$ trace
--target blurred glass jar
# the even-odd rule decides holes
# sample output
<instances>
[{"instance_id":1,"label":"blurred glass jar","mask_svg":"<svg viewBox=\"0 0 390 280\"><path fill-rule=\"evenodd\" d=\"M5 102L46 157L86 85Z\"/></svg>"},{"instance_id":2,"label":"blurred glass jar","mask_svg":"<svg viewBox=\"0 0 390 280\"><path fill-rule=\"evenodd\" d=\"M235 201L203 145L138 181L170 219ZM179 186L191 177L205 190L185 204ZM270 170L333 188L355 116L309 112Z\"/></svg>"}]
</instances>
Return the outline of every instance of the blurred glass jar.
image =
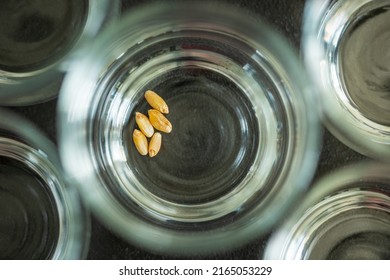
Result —
<instances>
[{"instance_id":1,"label":"blurred glass jar","mask_svg":"<svg viewBox=\"0 0 390 280\"><path fill-rule=\"evenodd\" d=\"M347 259L390 259L390 166L377 163L360 163L339 170L323 178L315 184L303 201L292 213L273 235L266 247L264 259L332 259L336 260Z\"/></svg>"},{"instance_id":2,"label":"blurred glass jar","mask_svg":"<svg viewBox=\"0 0 390 280\"><path fill-rule=\"evenodd\" d=\"M44 102L55 97L58 93L63 76L72 60L78 59L78 51L84 44L95 37L101 30L108 20L119 14L119 1L99 0L42 0L24 1L2 1L0 13L0 104L15 106Z\"/></svg>"},{"instance_id":3,"label":"blurred glass jar","mask_svg":"<svg viewBox=\"0 0 390 280\"><path fill-rule=\"evenodd\" d=\"M375 1L369 0L352 1L348 0L309 0L306 4L303 21L303 31L302 46L305 63L317 85L322 91L322 103L327 128L337 137L347 145L359 152L367 156L386 161L390 160L390 62L390 8L390 0Z\"/></svg>"},{"instance_id":4,"label":"blurred glass jar","mask_svg":"<svg viewBox=\"0 0 390 280\"><path fill-rule=\"evenodd\" d=\"M59 136L61 157L68 174L77 182L95 214L111 229L132 242L147 249L164 253L197 254L226 250L243 244L268 231L286 212L293 201L303 193L315 170L319 145L319 118L316 110L311 110L315 103L311 87L295 54L284 40L267 25L251 17L248 13L219 4L187 3L156 4L136 9L103 33L74 66L65 80L59 99ZM161 151L153 158L140 156L135 148L131 138L135 127L135 111L146 113L149 107L144 98L144 91L152 89L162 96L170 107L168 117L173 127L171 134L163 134Z\"/></svg>"},{"instance_id":5,"label":"blurred glass jar","mask_svg":"<svg viewBox=\"0 0 390 280\"><path fill-rule=\"evenodd\" d=\"M76 189L69 186L64 178L57 153L52 143L48 140L30 123L13 113L2 109L0 113L0 245L0 259L80 259L85 258L89 247L90 230L89 217L83 206L79 195Z\"/></svg>"}]
</instances>

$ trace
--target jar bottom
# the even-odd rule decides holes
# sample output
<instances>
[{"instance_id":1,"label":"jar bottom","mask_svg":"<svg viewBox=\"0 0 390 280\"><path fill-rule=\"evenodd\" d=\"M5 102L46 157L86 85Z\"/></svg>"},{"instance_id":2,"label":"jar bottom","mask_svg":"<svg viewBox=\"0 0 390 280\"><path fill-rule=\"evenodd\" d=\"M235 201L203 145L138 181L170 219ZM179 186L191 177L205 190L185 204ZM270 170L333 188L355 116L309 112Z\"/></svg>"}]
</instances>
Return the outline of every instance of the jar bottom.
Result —
<instances>
[{"instance_id":1,"label":"jar bottom","mask_svg":"<svg viewBox=\"0 0 390 280\"><path fill-rule=\"evenodd\" d=\"M199 203L205 203L223 195L237 186L246 175L254 160L258 148L259 134L254 111L249 99L245 95L232 81L217 73L204 69L190 68L172 71L156 80L150 82L147 86L162 96L170 107L170 113L166 116L172 124L173 128L171 133L167 134L163 133L162 147L158 155L152 158L140 156L135 149L130 138L132 130L136 127L134 120L130 122L124 134L124 141L131 144L127 146L130 167L136 175L138 180L152 193L169 201L188 204ZM148 104L142 99L134 110L147 114Z\"/></svg>"},{"instance_id":2,"label":"jar bottom","mask_svg":"<svg viewBox=\"0 0 390 280\"><path fill-rule=\"evenodd\" d=\"M381 233L373 232L363 232L350 236L342 241L334 247L327 258L333 260L359 260L363 259L370 260L390 260L390 236Z\"/></svg>"}]
</instances>

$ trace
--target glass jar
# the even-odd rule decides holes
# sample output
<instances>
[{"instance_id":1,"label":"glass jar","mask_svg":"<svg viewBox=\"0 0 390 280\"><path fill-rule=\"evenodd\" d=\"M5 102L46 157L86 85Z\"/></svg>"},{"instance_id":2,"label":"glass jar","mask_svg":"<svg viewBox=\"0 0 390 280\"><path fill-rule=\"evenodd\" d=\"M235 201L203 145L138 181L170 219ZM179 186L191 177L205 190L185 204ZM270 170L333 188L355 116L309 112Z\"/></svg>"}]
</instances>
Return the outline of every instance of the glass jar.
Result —
<instances>
[{"instance_id":1,"label":"glass jar","mask_svg":"<svg viewBox=\"0 0 390 280\"><path fill-rule=\"evenodd\" d=\"M315 170L319 147L319 117L314 109L315 97L296 55L284 40L267 25L244 12L221 4L187 3L145 5L132 11L101 34L70 71L61 90L59 102L59 136L61 157L68 174L77 182L92 210L106 226L126 239L146 249L166 254L199 254L225 250L239 246L267 232L288 210L292 202L304 192ZM162 133L162 148L155 157L141 156L137 151L132 140L136 111L146 114L150 108L143 96L146 90L153 90L165 100L170 109L166 117L172 124L172 133Z\"/></svg>"},{"instance_id":2,"label":"glass jar","mask_svg":"<svg viewBox=\"0 0 390 280\"><path fill-rule=\"evenodd\" d=\"M63 173L54 145L38 131L32 124L11 112L1 109L0 128L0 259L80 259L85 258L89 247L90 229L89 217L81 201L79 194L76 189L69 185Z\"/></svg>"},{"instance_id":3,"label":"glass jar","mask_svg":"<svg viewBox=\"0 0 390 280\"><path fill-rule=\"evenodd\" d=\"M386 161L390 161L390 103L389 99L390 57L389 47L390 39L389 23L390 19L389 14L390 1L386 0L375 1L369 0L354 1L344 0L310 0L306 3L303 21L303 28L302 47L305 64L321 92L321 102L325 125L335 136L347 145L360 153L373 158Z\"/></svg>"},{"instance_id":4,"label":"glass jar","mask_svg":"<svg viewBox=\"0 0 390 280\"><path fill-rule=\"evenodd\" d=\"M26 105L43 102L56 97L64 74L72 60L78 59L78 50L87 42L95 37L109 20L119 13L119 1L97 0L37 0L35 1L8 1L3 4L0 13L0 104L10 106Z\"/></svg>"},{"instance_id":5,"label":"glass jar","mask_svg":"<svg viewBox=\"0 0 390 280\"><path fill-rule=\"evenodd\" d=\"M299 205L286 219L279 229L275 231L266 247L264 255L264 259L332 259L336 260L371 259L388 260L390 256L390 166L379 163L365 162L346 167L324 177L317 182Z\"/></svg>"}]
</instances>

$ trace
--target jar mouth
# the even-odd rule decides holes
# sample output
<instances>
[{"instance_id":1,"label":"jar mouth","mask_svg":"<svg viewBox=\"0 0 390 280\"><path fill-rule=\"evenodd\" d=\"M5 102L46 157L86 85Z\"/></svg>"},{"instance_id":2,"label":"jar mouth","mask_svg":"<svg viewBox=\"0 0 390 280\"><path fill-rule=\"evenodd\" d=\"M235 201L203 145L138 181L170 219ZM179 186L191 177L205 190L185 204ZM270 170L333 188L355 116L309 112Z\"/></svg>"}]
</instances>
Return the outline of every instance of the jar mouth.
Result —
<instances>
[{"instance_id":1,"label":"jar mouth","mask_svg":"<svg viewBox=\"0 0 390 280\"><path fill-rule=\"evenodd\" d=\"M0 37L3 43L0 53L0 77L1 105L18 106L40 103L54 98L59 90L50 90L53 85L60 84L71 61L77 58L78 53L85 43L101 29L106 20L114 16L119 8L117 1L106 1L84 0L82 1L58 1L54 3L50 1L37 1L33 3L29 3L17 8L6 5L2 11L5 14L1 17L8 24L2 24L4 29L0 28ZM106 2L110 2L110 7L106 8Z\"/></svg>"},{"instance_id":2,"label":"jar mouth","mask_svg":"<svg viewBox=\"0 0 390 280\"><path fill-rule=\"evenodd\" d=\"M339 139L347 145L362 154L379 159L388 161L390 156L388 147L390 143L389 134L390 130L389 115L386 96L388 94L386 76L386 54L383 48L387 41L387 32L381 32L388 25L384 23L390 2L386 1L373 1L369 0L352 3L345 1L318 1L314 0L308 2L305 8L303 27L302 47L305 63L321 91L321 102L324 113L324 122L328 129Z\"/></svg>"},{"instance_id":3,"label":"jar mouth","mask_svg":"<svg viewBox=\"0 0 390 280\"><path fill-rule=\"evenodd\" d=\"M380 247L374 244L377 241L370 241L370 236L382 237L381 239L388 239L390 234L390 222L388 218L390 211L390 201L388 195L369 190L359 189L352 189L343 193L337 194L322 201L306 212L302 218L296 225L293 235L299 239L304 240L300 245L296 257L304 259L368 259L372 258L379 259L384 259L388 258L389 241L382 243ZM366 251L358 250L359 246L364 246ZM340 251L342 247L344 252ZM332 209L331 213L328 209Z\"/></svg>"},{"instance_id":4,"label":"jar mouth","mask_svg":"<svg viewBox=\"0 0 390 280\"><path fill-rule=\"evenodd\" d=\"M390 246L389 238L390 234L390 206L389 177L383 173L386 169L376 164L369 164L365 163L340 171L325 177L315 184L300 206L291 216L276 232L267 245L265 252L265 259L378 259L387 259Z\"/></svg>"},{"instance_id":5,"label":"jar mouth","mask_svg":"<svg viewBox=\"0 0 390 280\"><path fill-rule=\"evenodd\" d=\"M83 212L80 198L77 193L70 189L67 185L58 165L58 161L50 143L34 128L28 122L5 110L0 111L6 122L10 122L17 127L17 132L8 124L0 120L0 189L1 211L7 218L0 221L0 242L2 246L1 258L6 259L76 259L85 258L88 245L89 223L87 215ZM44 146L39 149L35 144Z\"/></svg>"},{"instance_id":6,"label":"jar mouth","mask_svg":"<svg viewBox=\"0 0 390 280\"><path fill-rule=\"evenodd\" d=\"M94 211L108 224L116 216L116 230L123 233L124 229L135 223L141 227L127 231L125 237L153 250L166 249L179 252L185 247L188 252L212 250L226 241L226 232L236 232L240 227L254 238L259 228L248 223L257 216L263 223L259 230L265 232L290 202L288 198L294 199L305 186L292 183L287 187L286 180L292 176L291 172L305 173L301 178L305 180L312 175L315 150L317 146L317 116L307 117L306 106L310 101L301 91L306 87L290 77L283 64L300 67L292 57L283 62L266 46L255 41L260 35L252 22L243 21L244 27L234 27L238 17L227 11L214 14L211 21L207 9L195 5L191 17L181 15L190 8L183 5L174 6L157 6L134 13L101 36L93 49L69 76L60 95L60 146L62 158L68 172L73 173L75 155L87 165L82 176L76 176L78 181L88 180L93 183L80 185ZM166 116L172 123L172 132L163 136L163 146L155 158L142 157L136 151L131 139L132 130L137 127L134 120L135 112L146 113L149 108L142 95L148 89L154 90L164 98L170 107L170 112ZM92 69L85 83L78 78L77 72L85 67ZM215 240L225 236L210 248L210 242L195 245L195 241ZM72 125L84 135L71 135L66 132ZM86 94L78 97L72 94L76 85ZM280 197L287 202L276 207L271 202ZM167 10L174 15L169 21L162 21ZM261 26L265 36L281 42ZM241 32L248 25L253 34ZM304 162L304 172L295 165ZM77 118L67 123L70 113ZM283 196L283 191L291 192L292 196ZM87 106L81 109L80 97ZM97 205L105 205L105 210L101 211ZM160 240L149 240L157 234ZM297 141L298 136L304 135L302 141ZM169 243L174 240L176 249ZM148 230L151 236L142 233ZM95 60L98 53L101 59ZM142 25L142 32L137 28Z\"/></svg>"},{"instance_id":7,"label":"jar mouth","mask_svg":"<svg viewBox=\"0 0 390 280\"><path fill-rule=\"evenodd\" d=\"M65 55L69 49L78 39L85 25L88 12L88 2L81 1L81 5L71 1L66 3L58 2L55 10L51 5L46 5L42 1L39 3L26 5L17 10L13 7L6 6L2 19L9 24L7 30L0 29L0 35L4 44L0 54L3 52L8 55L0 55L0 68L6 76L11 77L34 75L34 72L43 69Z\"/></svg>"},{"instance_id":8,"label":"jar mouth","mask_svg":"<svg viewBox=\"0 0 390 280\"><path fill-rule=\"evenodd\" d=\"M98 122L87 126L97 128L89 133L94 135L89 146L93 147L98 164L115 183L111 185L108 177L105 182L112 192L119 193L119 199L128 196L132 202L161 221L167 220L188 223L213 221L241 209L245 201L251 200L260 191L266 192L267 184L275 184L268 178L273 176L269 166L282 170L282 164L290 157L286 147L295 145L287 137L295 120L288 120L286 114L294 117L288 104L284 104L287 93L278 94L275 82L263 78L270 86L269 90L273 96L259 95L265 90L256 85L261 82L248 78L238 63L231 56L233 52L237 59L247 59L246 54L241 54L236 47L229 46L233 51L223 53L219 42L226 42L235 38L225 38L207 31L188 30L166 33L163 29L160 35L154 35L152 43L144 42L149 47L143 47L138 50L131 49L131 54L123 54L120 60L112 62L110 71L103 76L95 91L102 101L90 119ZM172 133L163 135L163 146L158 156L151 159L140 156L135 150L130 137L135 126L134 116L137 111L146 113L149 108L142 95L149 88L158 91L170 105L170 112L167 116L173 125ZM257 182L257 173L262 173L265 177ZM108 94L114 91L113 98L107 99ZM106 87L106 79L110 81L110 86ZM281 148L275 146L279 139ZM129 67L129 60L135 65ZM285 127L278 131L278 125ZM206 51L211 46L213 51ZM130 71L131 75L122 74Z\"/></svg>"},{"instance_id":9,"label":"jar mouth","mask_svg":"<svg viewBox=\"0 0 390 280\"><path fill-rule=\"evenodd\" d=\"M58 185L58 181L52 180L54 173L47 174L43 165L37 165L33 162L42 162L41 156L28 147L20 143L4 138L0 138L0 143L3 148L0 152L0 156L3 172L9 172L8 176L13 179L2 178L1 183L2 210L13 209L8 212L13 214L7 216L10 220L5 224L12 224L11 232L5 232L2 236L12 235L13 232L20 234L24 233L25 236L15 237L12 243L2 244L2 250L6 255L1 257L5 259L51 259L56 253L56 248L60 248L64 240L60 233L64 231L63 227L64 223L62 204L59 195L53 186ZM18 182L18 176L22 177L24 182ZM40 219L40 217L46 217L46 219ZM3 229L9 228L6 225ZM24 187L19 187L24 183ZM36 230L31 231L32 227ZM36 208L32 205L38 205ZM39 244L45 244L43 247ZM28 201L25 197L29 197ZM25 243L24 238L27 239Z\"/></svg>"}]
</instances>

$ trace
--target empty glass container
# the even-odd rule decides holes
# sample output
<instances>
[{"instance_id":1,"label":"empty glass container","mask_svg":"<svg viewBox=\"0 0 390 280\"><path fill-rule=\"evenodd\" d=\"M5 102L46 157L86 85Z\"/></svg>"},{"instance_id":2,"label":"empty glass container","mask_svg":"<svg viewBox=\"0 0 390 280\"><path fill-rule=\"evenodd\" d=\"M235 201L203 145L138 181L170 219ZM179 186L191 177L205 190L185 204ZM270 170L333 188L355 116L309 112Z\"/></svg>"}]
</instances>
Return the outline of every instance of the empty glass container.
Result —
<instances>
[{"instance_id":1,"label":"empty glass container","mask_svg":"<svg viewBox=\"0 0 390 280\"><path fill-rule=\"evenodd\" d=\"M78 59L78 52L85 43L92 39L101 31L108 21L116 16L119 12L119 1L97 0L39 0L31 1L24 0L20 1L1 1L0 18L0 105L7 105L16 106L43 102L56 97L64 74L72 61Z\"/></svg>"},{"instance_id":2,"label":"empty glass container","mask_svg":"<svg viewBox=\"0 0 390 280\"><path fill-rule=\"evenodd\" d=\"M26 120L2 108L0 112L0 246L0 259L17 259L21 260L40 259L80 259L85 258L89 245L90 231L89 216L82 203L77 190L73 186L69 185L63 173L55 147L39 130Z\"/></svg>"},{"instance_id":3,"label":"empty glass container","mask_svg":"<svg viewBox=\"0 0 390 280\"><path fill-rule=\"evenodd\" d=\"M303 21L303 28L302 47L305 64L321 92L321 102L325 124L331 132L348 146L365 155L373 158L388 161L390 160L390 89L389 85L390 71L390 33L389 29L390 17L390 1L386 0L373 1L369 0L352 1L348 0L310 0L306 3Z\"/></svg>"}]
</instances>

